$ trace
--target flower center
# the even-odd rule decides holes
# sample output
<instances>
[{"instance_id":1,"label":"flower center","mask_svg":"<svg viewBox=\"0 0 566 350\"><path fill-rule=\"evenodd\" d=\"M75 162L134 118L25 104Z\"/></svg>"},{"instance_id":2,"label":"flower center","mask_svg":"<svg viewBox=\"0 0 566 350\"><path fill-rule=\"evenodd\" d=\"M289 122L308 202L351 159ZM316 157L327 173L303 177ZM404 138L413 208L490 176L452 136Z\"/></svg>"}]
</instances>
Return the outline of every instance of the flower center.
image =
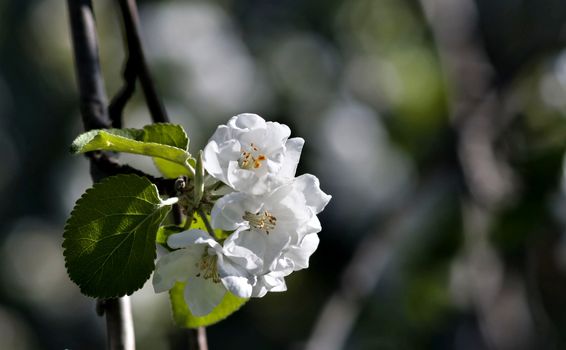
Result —
<instances>
[{"instance_id":1,"label":"flower center","mask_svg":"<svg viewBox=\"0 0 566 350\"><path fill-rule=\"evenodd\" d=\"M272 230L276 227L277 218L267 211L256 213L256 214L246 211L243 217L244 220L248 221L253 228L263 231L267 234L269 234L271 229Z\"/></svg>"},{"instance_id":2,"label":"flower center","mask_svg":"<svg viewBox=\"0 0 566 350\"><path fill-rule=\"evenodd\" d=\"M202 256L201 260L195 264L201 270L196 275L196 277L203 277L205 280L212 279L212 282L217 283L221 282L219 275L217 266L217 262L218 258L217 255L209 255L206 251Z\"/></svg>"},{"instance_id":3,"label":"flower center","mask_svg":"<svg viewBox=\"0 0 566 350\"><path fill-rule=\"evenodd\" d=\"M258 147L252 143L251 143L248 151L242 151L242 155L238 162L240 167L244 169L257 169L261 167L263 161L267 160L266 155L262 154Z\"/></svg>"}]
</instances>

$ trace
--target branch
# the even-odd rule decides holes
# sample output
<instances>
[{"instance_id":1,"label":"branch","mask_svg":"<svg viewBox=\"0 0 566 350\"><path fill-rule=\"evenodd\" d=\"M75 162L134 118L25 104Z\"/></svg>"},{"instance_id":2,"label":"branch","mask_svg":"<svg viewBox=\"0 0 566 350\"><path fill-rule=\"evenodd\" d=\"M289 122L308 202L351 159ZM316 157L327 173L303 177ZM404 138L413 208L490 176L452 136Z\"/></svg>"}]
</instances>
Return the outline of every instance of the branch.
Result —
<instances>
[{"instance_id":1,"label":"branch","mask_svg":"<svg viewBox=\"0 0 566 350\"><path fill-rule=\"evenodd\" d=\"M146 61L140 35L139 26L139 19L137 7L135 0L118 0L123 19L125 33L128 50L128 58L124 74L126 84L122 91L125 98L129 98L128 94L131 90L130 97L133 92L136 76L138 77L146 100L147 106L151 115L153 122L168 122L169 120L163 105L158 96L150 73Z\"/></svg>"},{"instance_id":2,"label":"branch","mask_svg":"<svg viewBox=\"0 0 566 350\"><path fill-rule=\"evenodd\" d=\"M104 299L99 299L97 302L97 313L101 316L106 313L107 329L107 334L114 334L114 336L108 338L108 348L114 350L114 349L135 350L135 339L133 321L132 317L130 300L128 296L125 296L120 298ZM115 334L117 329L123 329L120 333Z\"/></svg>"},{"instance_id":3,"label":"branch","mask_svg":"<svg viewBox=\"0 0 566 350\"><path fill-rule=\"evenodd\" d=\"M80 109L85 130L89 130L97 128L108 128L111 124L106 108L106 95L99 62L98 47L94 16L91 0L67 0L76 69L79 88ZM102 310L106 315L108 335L108 345L110 349L135 350L134 332L128 298L99 301L99 314ZM98 161L91 156L90 161L92 174L96 175ZM97 175L92 177L94 182L98 181L102 178Z\"/></svg>"},{"instance_id":4,"label":"branch","mask_svg":"<svg viewBox=\"0 0 566 350\"><path fill-rule=\"evenodd\" d=\"M200 327L197 329L189 329L189 349L192 350L208 350L207 342L207 338L206 331L205 327Z\"/></svg>"},{"instance_id":5,"label":"branch","mask_svg":"<svg viewBox=\"0 0 566 350\"><path fill-rule=\"evenodd\" d=\"M104 88L104 83L100 69L97 38L95 27L95 21L91 1L89 0L68 0L68 7L72 37L76 70L79 89L79 97L80 109L84 126L86 131L93 129L108 128L111 124L106 111L106 94Z\"/></svg>"},{"instance_id":6,"label":"branch","mask_svg":"<svg viewBox=\"0 0 566 350\"><path fill-rule=\"evenodd\" d=\"M132 96L135 90L135 86L137 75L136 71L137 67L135 60L129 54L128 56L123 74L124 81L124 85L111 101L110 105L108 108L108 112L114 128L122 128L122 117L123 111L127 103Z\"/></svg>"}]
</instances>

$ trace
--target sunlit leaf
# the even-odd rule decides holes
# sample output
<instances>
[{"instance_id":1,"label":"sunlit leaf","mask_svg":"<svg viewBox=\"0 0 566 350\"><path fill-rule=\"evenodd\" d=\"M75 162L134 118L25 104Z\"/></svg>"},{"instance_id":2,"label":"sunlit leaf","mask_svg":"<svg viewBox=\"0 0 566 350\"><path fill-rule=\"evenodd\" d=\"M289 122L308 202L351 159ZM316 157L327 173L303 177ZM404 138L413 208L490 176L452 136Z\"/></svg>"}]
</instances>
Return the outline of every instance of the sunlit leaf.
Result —
<instances>
[{"instance_id":1,"label":"sunlit leaf","mask_svg":"<svg viewBox=\"0 0 566 350\"><path fill-rule=\"evenodd\" d=\"M190 229L199 229L208 232L206 226L204 222L200 216L195 214L193 218L193 220L190 226ZM218 239L224 239L228 237L231 233L231 232L220 230L222 229L215 229L214 232L214 236ZM210 215L206 215L209 221L211 223L211 219Z\"/></svg>"},{"instance_id":2,"label":"sunlit leaf","mask_svg":"<svg viewBox=\"0 0 566 350\"><path fill-rule=\"evenodd\" d=\"M149 156L171 162L185 168L185 174L187 174L186 166L190 156L187 150L188 144L188 139L181 127L171 124L158 124L146 126L142 129L115 129L93 130L79 135L73 142L70 150L74 153L83 153L98 150L131 153ZM165 162L163 166L168 165Z\"/></svg>"},{"instance_id":3,"label":"sunlit leaf","mask_svg":"<svg viewBox=\"0 0 566 350\"><path fill-rule=\"evenodd\" d=\"M238 297L228 292L227 293L219 305L215 307L211 313L207 315L198 317L193 315L190 311L184 299L184 295L185 283L176 283L174 287L169 291L173 317L176 323L180 327L191 328L195 328L203 326L208 326L218 322L224 319L241 308L242 305L246 303L248 299Z\"/></svg>"},{"instance_id":4,"label":"sunlit leaf","mask_svg":"<svg viewBox=\"0 0 566 350\"><path fill-rule=\"evenodd\" d=\"M181 126L172 124L159 123L157 124L152 124L144 127L145 132L144 141L168 145L188 151L189 143L189 139L185 131ZM187 175L187 170L185 167L173 162L160 158L154 157L153 160L157 168L164 177L169 178L176 178L180 176Z\"/></svg>"},{"instance_id":5,"label":"sunlit leaf","mask_svg":"<svg viewBox=\"0 0 566 350\"><path fill-rule=\"evenodd\" d=\"M144 178L134 175L118 175L106 179L90 188L77 202L65 227L63 247L67 270L70 277L80 288L82 293L94 297L116 297L132 293L142 287L154 269L154 261L156 256L155 243L158 227L166 217L170 210L170 205L166 204L159 198L156 186Z\"/></svg>"}]
</instances>

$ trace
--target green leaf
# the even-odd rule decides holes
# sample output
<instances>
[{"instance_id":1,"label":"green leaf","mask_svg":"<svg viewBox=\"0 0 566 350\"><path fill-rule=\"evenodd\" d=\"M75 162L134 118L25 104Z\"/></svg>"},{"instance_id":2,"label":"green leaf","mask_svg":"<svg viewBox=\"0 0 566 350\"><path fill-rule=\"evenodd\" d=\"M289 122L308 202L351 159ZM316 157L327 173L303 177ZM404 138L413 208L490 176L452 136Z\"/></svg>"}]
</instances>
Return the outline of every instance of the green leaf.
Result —
<instances>
[{"instance_id":1,"label":"green leaf","mask_svg":"<svg viewBox=\"0 0 566 350\"><path fill-rule=\"evenodd\" d=\"M205 224L201 217L195 213L189 228L192 229L199 229L208 232ZM226 231L219 229L215 229L214 231L214 235L217 239L222 240L227 238L232 232L230 231ZM211 219L210 215L206 215L210 223Z\"/></svg>"},{"instance_id":2,"label":"green leaf","mask_svg":"<svg viewBox=\"0 0 566 350\"><path fill-rule=\"evenodd\" d=\"M184 175L190 175L185 167L181 166L176 163L159 158L153 158L154 163L156 167L159 171L165 178L174 179Z\"/></svg>"},{"instance_id":3,"label":"green leaf","mask_svg":"<svg viewBox=\"0 0 566 350\"><path fill-rule=\"evenodd\" d=\"M178 233L183 231L185 230L181 227L174 225L168 225L166 226L160 226L157 233L156 242L157 243L169 249L170 249L167 245L167 240L170 235Z\"/></svg>"},{"instance_id":4,"label":"green leaf","mask_svg":"<svg viewBox=\"0 0 566 350\"><path fill-rule=\"evenodd\" d=\"M190 311L184 299L184 293L185 283L176 283L174 287L169 292L172 309L173 317L176 323L180 327L191 328L195 328L203 326L208 326L218 322L224 319L242 307L249 299L237 297L228 291L220 303L220 304L216 306L210 314L198 317L193 315Z\"/></svg>"},{"instance_id":5,"label":"green leaf","mask_svg":"<svg viewBox=\"0 0 566 350\"><path fill-rule=\"evenodd\" d=\"M151 142L163 144L183 149L188 151L189 143L189 139L184 129L178 125L159 123L149 125L143 128L146 132L144 139L145 142ZM162 175L167 178L176 178L185 175L189 175L186 168L170 161L154 157L153 160L155 165Z\"/></svg>"},{"instance_id":6,"label":"green leaf","mask_svg":"<svg viewBox=\"0 0 566 350\"><path fill-rule=\"evenodd\" d=\"M115 129L93 130L79 135L73 142L71 146L71 152L76 153L82 153L100 150L138 154L149 156L179 165L184 167L184 174L189 176L192 172L191 167L188 162L191 157L187 150L188 146L188 139L182 127L171 124L155 124L146 126L143 130L135 129ZM163 166L167 166L166 162Z\"/></svg>"},{"instance_id":7,"label":"green leaf","mask_svg":"<svg viewBox=\"0 0 566 350\"><path fill-rule=\"evenodd\" d=\"M83 294L103 298L117 297L132 293L142 287L154 269L154 262L156 255L155 242L158 228L169 212L171 208L159 198L156 186L144 178L134 175L120 175L107 178L86 191L76 204L65 226L63 246L67 270L70 277L80 288Z\"/></svg>"},{"instance_id":8,"label":"green leaf","mask_svg":"<svg viewBox=\"0 0 566 350\"><path fill-rule=\"evenodd\" d=\"M189 140L187 134L180 125L165 123L158 123L145 126L143 129L143 141L167 145L182 149L188 152Z\"/></svg>"}]
</instances>

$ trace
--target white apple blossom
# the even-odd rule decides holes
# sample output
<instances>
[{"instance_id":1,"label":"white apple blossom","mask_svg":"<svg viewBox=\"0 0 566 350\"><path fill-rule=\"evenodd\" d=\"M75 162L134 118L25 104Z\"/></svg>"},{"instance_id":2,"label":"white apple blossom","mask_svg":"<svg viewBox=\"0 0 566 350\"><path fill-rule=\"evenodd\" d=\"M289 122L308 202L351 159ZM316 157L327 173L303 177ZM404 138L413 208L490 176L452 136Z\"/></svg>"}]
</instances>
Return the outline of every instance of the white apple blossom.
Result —
<instances>
[{"instance_id":1,"label":"white apple blossom","mask_svg":"<svg viewBox=\"0 0 566 350\"><path fill-rule=\"evenodd\" d=\"M153 278L153 286L156 293L167 291L173 287L176 282L186 282L184 297L191 312L196 316L202 316L210 313L221 301L228 290L241 297L250 297L255 278L239 265L232 262L224 256L222 246L207 233L201 230L190 230L169 236L168 245L175 250L164 255L157 262Z\"/></svg>"},{"instance_id":2,"label":"white apple blossom","mask_svg":"<svg viewBox=\"0 0 566 350\"><path fill-rule=\"evenodd\" d=\"M257 196L240 192L231 193L218 200L212 210L212 225L223 230L235 230L224 243L224 254L240 266L246 263L245 269L258 278L254 280L248 279L252 284L252 296L261 297L268 291L285 290L284 277L294 271L308 267L309 258L318 246L319 239L316 233L322 229L316 215L323 210L331 197L323 192L320 188L318 180L314 175L305 174L265 195Z\"/></svg>"},{"instance_id":3,"label":"white apple blossom","mask_svg":"<svg viewBox=\"0 0 566 350\"><path fill-rule=\"evenodd\" d=\"M267 122L257 114L241 114L231 118L226 125L219 126L204 149L203 164L209 174L237 191L255 194L263 194L273 190L280 185L290 180L294 177L304 142L302 138L289 138L290 130L288 126L275 122Z\"/></svg>"},{"instance_id":4,"label":"white apple blossom","mask_svg":"<svg viewBox=\"0 0 566 350\"><path fill-rule=\"evenodd\" d=\"M211 313L228 291L242 298L263 297L267 292L286 291L285 277L295 271L309 267L309 258L318 247L321 225L317 216L326 206L332 197L322 191L317 177L307 174L295 178L295 173L304 142L302 138L289 138L290 130L287 126L274 122L267 122L256 114L240 114L230 119L226 125L219 126L204 150L202 164L210 176L203 177L208 183L201 184L208 193L208 205L214 203L211 214L211 228L232 232L225 240L217 240L202 230L190 230L169 236L168 245L175 250L161 257L156 264L153 282L156 293L171 289L176 282L186 282L184 297L193 315L200 316ZM215 186L218 180L229 186Z\"/></svg>"}]
</instances>

